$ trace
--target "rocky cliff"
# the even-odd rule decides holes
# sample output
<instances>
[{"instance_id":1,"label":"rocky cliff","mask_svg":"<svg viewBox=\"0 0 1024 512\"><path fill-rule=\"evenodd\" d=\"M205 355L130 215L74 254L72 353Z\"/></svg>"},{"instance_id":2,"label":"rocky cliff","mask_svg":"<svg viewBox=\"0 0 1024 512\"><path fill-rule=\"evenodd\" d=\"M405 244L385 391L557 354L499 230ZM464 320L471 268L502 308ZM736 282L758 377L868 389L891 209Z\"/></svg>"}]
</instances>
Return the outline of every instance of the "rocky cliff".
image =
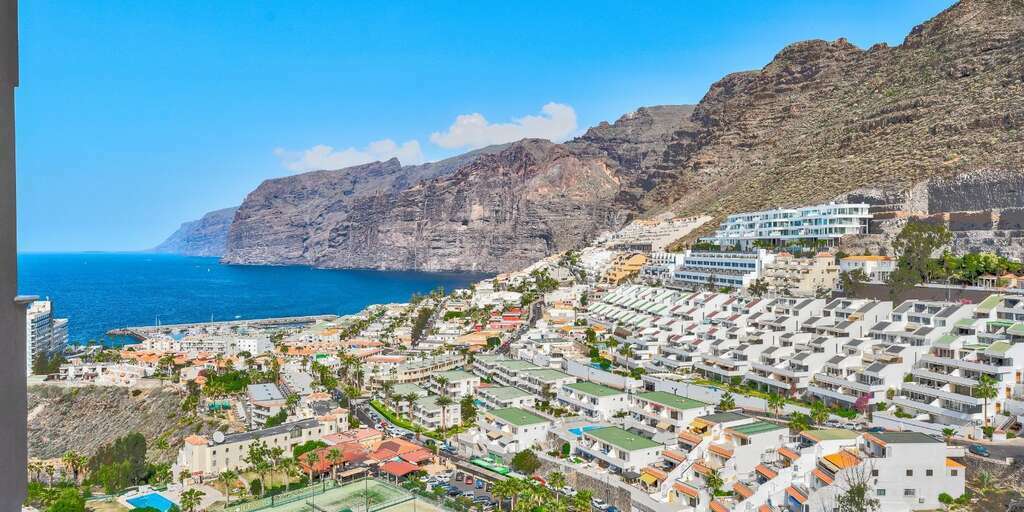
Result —
<instances>
[{"instance_id":1,"label":"rocky cliff","mask_svg":"<svg viewBox=\"0 0 1024 512\"><path fill-rule=\"evenodd\" d=\"M224 254L228 231L232 223L237 207L231 207L207 213L201 219L184 223L175 232L159 245L151 250L155 252L179 254L193 256L220 256Z\"/></svg>"},{"instance_id":2,"label":"rocky cliff","mask_svg":"<svg viewBox=\"0 0 1024 512\"><path fill-rule=\"evenodd\" d=\"M471 154L441 165L402 167L396 160L336 171L321 171L266 182L247 197L231 228L224 260L229 263L291 263L333 267L504 271L581 242L601 229L614 228L632 216L667 210L723 216L732 212L827 201L843 193L867 186L904 190L923 180L985 169L1021 173L1024 158L1024 0L964 0L917 27L896 48L881 44L862 50L844 40L798 42L783 49L762 69L731 74L716 82L697 106L644 107L610 124L604 122L564 145L526 140L487 154Z\"/></svg>"}]
</instances>

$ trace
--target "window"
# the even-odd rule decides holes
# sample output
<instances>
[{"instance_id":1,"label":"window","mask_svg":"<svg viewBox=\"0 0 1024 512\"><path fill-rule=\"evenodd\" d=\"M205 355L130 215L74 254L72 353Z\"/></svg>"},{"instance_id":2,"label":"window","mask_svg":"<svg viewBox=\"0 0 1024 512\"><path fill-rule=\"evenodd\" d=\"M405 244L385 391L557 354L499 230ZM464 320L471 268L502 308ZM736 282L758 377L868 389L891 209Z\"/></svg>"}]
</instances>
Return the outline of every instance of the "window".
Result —
<instances>
[{"instance_id":1,"label":"window","mask_svg":"<svg viewBox=\"0 0 1024 512\"><path fill-rule=\"evenodd\" d=\"M906 472L906 476L908 477L912 477L913 475L913 470L909 469L907 469Z\"/></svg>"},{"instance_id":2,"label":"window","mask_svg":"<svg viewBox=\"0 0 1024 512\"><path fill-rule=\"evenodd\" d=\"M915 489L904 489L904 496L906 497L910 497L915 496L915 492L916 493Z\"/></svg>"},{"instance_id":3,"label":"window","mask_svg":"<svg viewBox=\"0 0 1024 512\"><path fill-rule=\"evenodd\" d=\"M926 472L926 476L933 476L933 470L931 469L927 469Z\"/></svg>"},{"instance_id":4,"label":"window","mask_svg":"<svg viewBox=\"0 0 1024 512\"><path fill-rule=\"evenodd\" d=\"M879 471L876 469L872 469L871 471L871 475L874 477L876 477L879 475Z\"/></svg>"},{"instance_id":5,"label":"window","mask_svg":"<svg viewBox=\"0 0 1024 512\"><path fill-rule=\"evenodd\" d=\"M880 489L876 489L876 495L882 497L886 496L886 490L884 489L878 488Z\"/></svg>"},{"instance_id":6,"label":"window","mask_svg":"<svg viewBox=\"0 0 1024 512\"><path fill-rule=\"evenodd\" d=\"M952 469L951 472L951 476L955 476L954 477L958 476L958 470L956 469Z\"/></svg>"}]
</instances>

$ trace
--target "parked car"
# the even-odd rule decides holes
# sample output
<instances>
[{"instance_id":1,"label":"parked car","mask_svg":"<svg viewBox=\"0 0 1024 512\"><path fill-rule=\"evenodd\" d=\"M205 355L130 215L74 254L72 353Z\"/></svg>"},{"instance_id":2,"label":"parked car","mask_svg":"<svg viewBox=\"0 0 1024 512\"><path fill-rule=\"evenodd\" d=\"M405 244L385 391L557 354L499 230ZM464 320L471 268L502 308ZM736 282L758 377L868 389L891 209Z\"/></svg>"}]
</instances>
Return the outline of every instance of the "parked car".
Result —
<instances>
[{"instance_id":1,"label":"parked car","mask_svg":"<svg viewBox=\"0 0 1024 512\"><path fill-rule=\"evenodd\" d=\"M479 479L478 478L475 482L475 488L478 489L482 489L484 486L484 481Z\"/></svg>"},{"instance_id":2,"label":"parked car","mask_svg":"<svg viewBox=\"0 0 1024 512\"><path fill-rule=\"evenodd\" d=\"M867 429L867 432L871 433L875 433L886 432L886 429L882 427L871 427Z\"/></svg>"},{"instance_id":3,"label":"parked car","mask_svg":"<svg viewBox=\"0 0 1024 512\"><path fill-rule=\"evenodd\" d=\"M990 457L990 453L987 447L979 444L971 444L968 449L970 453L984 457Z\"/></svg>"},{"instance_id":4,"label":"parked car","mask_svg":"<svg viewBox=\"0 0 1024 512\"><path fill-rule=\"evenodd\" d=\"M609 505L602 500L597 498L592 498L592 506L596 509L602 511L602 512L608 510Z\"/></svg>"}]
</instances>

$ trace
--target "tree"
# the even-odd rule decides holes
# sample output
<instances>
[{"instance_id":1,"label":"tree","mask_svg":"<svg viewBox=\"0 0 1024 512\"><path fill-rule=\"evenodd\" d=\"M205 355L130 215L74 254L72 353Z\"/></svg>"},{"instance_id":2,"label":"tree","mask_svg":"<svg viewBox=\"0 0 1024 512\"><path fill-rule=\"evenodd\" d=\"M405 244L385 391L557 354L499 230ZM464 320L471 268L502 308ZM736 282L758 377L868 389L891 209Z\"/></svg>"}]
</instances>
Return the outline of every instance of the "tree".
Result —
<instances>
[{"instance_id":1,"label":"tree","mask_svg":"<svg viewBox=\"0 0 1024 512\"><path fill-rule=\"evenodd\" d=\"M473 396L468 395L460 400L460 410L462 422L465 425L471 425L476 422L477 408Z\"/></svg>"},{"instance_id":2,"label":"tree","mask_svg":"<svg viewBox=\"0 0 1024 512\"><path fill-rule=\"evenodd\" d=\"M868 282L869 278L863 269L858 268L848 271L840 272L839 277L840 286L849 297L853 297L857 296L863 284Z\"/></svg>"},{"instance_id":3,"label":"tree","mask_svg":"<svg viewBox=\"0 0 1024 512\"><path fill-rule=\"evenodd\" d=\"M827 406L821 401L815 401L810 408L810 417L814 422L815 424L822 425L829 417L829 411Z\"/></svg>"},{"instance_id":4,"label":"tree","mask_svg":"<svg viewBox=\"0 0 1024 512\"><path fill-rule=\"evenodd\" d=\"M763 278L757 278L749 285L748 290L753 296L757 297L761 297L768 293L768 285L767 281Z\"/></svg>"},{"instance_id":5,"label":"tree","mask_svg":"<svg viewBox=\"0 0 1024 512\"><path fill-rule=\"evenodd\" d=\"M311 484L313 481L313 476L316 466L320 461L319 453L317 451L313 451L306 454L306 463L309 474L309 479Z\"/></svg>"},{"instance_id":6,"label":"tree","mask_svg":"<svg viewBox=\"0 0 1024 512\"><path fill-rule=\"evenodd\" d=\"M724 484L724 481L718 469L717 468L711 470L705 477L705 482L707 486L712 492L712 496L718 496Z\"/></svg>"},{"instance_id":7,"label":"tree","mask_svg":"<svg viewBox=\"0 0 1024 512\"><path fill-rule=\"evenodd\" d=\"M832 510L839 512L872 512L880 510L880 502L872 488L871 462L865 462L845 470L837 480L836 484L838 492L835 498L835 506Z\"/></svg>"},{"instance_id":8,"label":"tree","mask_svg":"<svg viewBox=\"0 0 1024 512\"><path fill-rule=\"evenodd\" d=\"M897 258L896 270L890 275L890 294L894 300L905 290L922 282L928 282L936 268L931 262L931 255L940 248L948 244L953 236L945 226L917 221L909 221L895 238L892 243L893 251Z\"/></svg>"},{"instance_id":9,"label":"tree","mask_svg":"<svg viewBox=\"0 0 1024 512\"><path fill-rule=\"evenodd\" d=\"M984 427L989 427L988 406L988 400L997 398L997 391L996 382L993 378L986 374L983 374L978 380L979 384L975 387L974 392L975 396L984 399L983 408L983 413Z\"/></svg>"},{"instance_id":10,"label":"tree","mask_svg":"<svg viewBox=\"0 0 1024 512\"><path fill-rule=\"evenodd\" d=\"M180 497L180 506L184 512L194 512L199 506L205 493L197 489L193 488L183 492Z\"/></svg>"},{"instance_id":11,"label":"tree","mask_svg":"<svg viewBox=\"0 0 1024 512\"><path fill-rule=\"evenodd\" d=\"M288 410L294 412L295 407L299 403L300 399L299 394L292 393L287 396L286 401L286 406Z\"/></svg>"},{"instance_id":12,"label":"tree","mask_svg":"<svg viewBox=\"0 0 1024 512\"><path fill-rule=\"evenodd\" d=\"M66 488L57 493L57 497L50 506L46 508L46 512L85 512L85 499L76 488Z\"/></svg>"},{"instance_id":13,"label":"tree","mask_svg":"<svg viewBox=\"0 0 1024 512\"><path fill-rule=\"evenodd\" d=\"M518 452L513 458L510 465L514 470L527 475L531 475L541 466L541 462L535 453L529 449L525 449L525 450Z\"/></svg>"},{"instance_id":14,"label":"tree","mask_svg":"<svg viewBox=\"0 0 1024 512\"><path fill-rule=\"evenodd\" d=\"M285 423L288 417L288 409L282 409L276 414L269 417L264 424L264 428L269 428L277 426Z\"/></svg>"},{"instance_id":15,"label":"tree","mask_svg":"<svg viewBox=\"0 0 1024 512\"><path fill-rule=\"evenodd\" d=\"M948 427L941 430L946 442L949 443L956 434L956 430L952 428Z\"/></svg>"},{"instance_id":16,"label":"tree","mask_svg":"<svg viewBox=\"0 0 1024 512\"><path fill-rule=\"evenodd\" d=\"M447 377L439 376L434 379L438 388L438 394L447 396L448 392L447 387L450 381Z\"/></svg>"},{"instance_id":17,"label":"tree","mask_svg":"<svg viewBox=\"0 0 1024 512\"><path fill-rule=\"evenodd\" d=\"M327 460L331 463L332 469L332 478L336 479L337 467L343 462L344 458L341 451L335 447L329 449L327 455Z\"/></svg>"},{"instance_id":18,"label":"tree","mask_svg":"<svg viewBox=\"0 0 1024 512\"><path fill-rule=\"evenodd\" d=\"M519 494L522 488L522 484L520 480L509 478L508 479L497 482L492 486L492 494L500 498L498 507L506 499L511 499L510 510L514 509L516 496Z\"/></svg>"},{"instance_id":19,"label":"tree","mask_svg":"<svg viewBox=\"0 0 1024 512\"><path fill-rule=\"evenodd\" d=\"M412 410L415 402L419 399L419 395L415 393L408 393L401 397L402 401L405 401L408 407L408 414L411 419L412 416Z\"/></svg>"},{"instance_id":20,"label":"tree","mask_svg":"<svg viewBox=\"0 0 1024 512\"><path fill-rule=\"evenodd\" d=\"M735 400L733 396L730 391L725 391L722 396L718 405L718 409L721 411L726 411L731 410L736 408L736 404Z\"/></svg>"},{"instance_id":21,"label":"tree","mask_svg":"<svg viewBox=\"0 0 1024 512\"><path fill-rule=\"evenodd\" d=\"M444 430L448 428L447 415L447 410L449 406L453 404L453 400L449 397L445 395L437 397L436 403L441 409L441 426L439 430Z\"/></svg>"},{"instance_id":22,"label":"tree","mask_svg":"<svg viewBox=\"0 0 1024 512\"><path fill-rule=\"evenodd\" d=\"M806 414L800 413L793 413L790 418L789 425L790 429L795 433L798 433L808 429L810 424L810 418Z\"/></svg>"},{"instance_id":23,"label":"tree","mask_svg":"<svg viewBox=\"0 0 1024 512\"><path fill-rule=\"evenodd\" d=\"M577 493L572 499L572 507L577 512L590 512L591 508L591 502L593 495L592 491L588 489L584 489L577 492Z\"/></svg>"},{"instance_id":24,"label":"tree","mask_svg":"<svg viewBox=\"0 0 1024 512\"><path fill-rule=\"evenodd\" d=\"M220 473L219 478L225 487L225 491L228 501L230 505L232 489L237 482L238 478L238 473L233 470L228 469Z\"/></svg>"},{"instance_id":25,"label":"tree","mask_svg":"<svg viewBox=\"0 0 1024 512\"><path fill-rule=\"evenodd\" d=\"M257 474L260 484L261 495L263 490L265 490L264 479L271 467L270 453L268 448L264 441L257 441L250 444L246 454L243 458L243 461L249 464L250 470Z\"/></svg>"},{"instance_id":26,"label":"tree","mask_svg":"<svg viewBox=\"0 0 1024 512\"><path fill-rule=\"evenodd\" d=\"M566 484L566 480L564 475L560 472L555 471L548 474L547 479L548 484L557 489L562 489Z\"/></svg>"}]
</instances>

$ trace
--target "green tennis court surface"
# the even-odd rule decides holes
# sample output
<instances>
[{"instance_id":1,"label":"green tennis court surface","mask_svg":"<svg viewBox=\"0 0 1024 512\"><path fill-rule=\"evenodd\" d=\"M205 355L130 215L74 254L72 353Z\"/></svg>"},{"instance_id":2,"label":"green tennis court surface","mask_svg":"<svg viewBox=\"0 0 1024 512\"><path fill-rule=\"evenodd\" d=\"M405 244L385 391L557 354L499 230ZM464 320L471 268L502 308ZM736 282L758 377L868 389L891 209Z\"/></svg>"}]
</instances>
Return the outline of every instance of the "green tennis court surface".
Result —
<instances>
[{"instance_id":1,"label":"green tennis court surface","mask_svg":"<svg viewBox=\"0 0 1024 512\"><path fill-rule=\"evenodd\" d=\"M401 505L408 503L408 509L413 510L413 495L398 487L378 480L368 479L329 489L325 492L286 503L282 503L263 509L263 512L371 512L385 511L403 512L407 508ZM430 506L423 503L422 511L430 512ZM417 502L415 506L418 511L422 502Z\"/></svg>"}]
</instances>

